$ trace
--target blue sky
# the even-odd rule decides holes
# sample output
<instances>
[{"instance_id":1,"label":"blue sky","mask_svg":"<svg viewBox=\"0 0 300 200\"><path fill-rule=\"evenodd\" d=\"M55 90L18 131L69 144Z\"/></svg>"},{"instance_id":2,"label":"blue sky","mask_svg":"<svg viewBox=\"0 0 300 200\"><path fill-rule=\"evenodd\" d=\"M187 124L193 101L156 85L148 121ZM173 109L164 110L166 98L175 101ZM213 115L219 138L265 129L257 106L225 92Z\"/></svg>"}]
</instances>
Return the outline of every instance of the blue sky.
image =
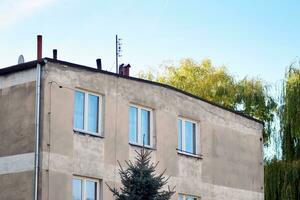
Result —
<instances>
[{"instance_id":1,"label":"blue sky","mask_svg":"<svg viewBox=\"0 0 300 200\"><path fill-rule=\"evenodd\" d=\"M157 0L148 1L136 0L109 1L95 0L84 1L80 0L2 0L0 4L0 67L16 64L18 56L23 53L26 61L36 59L36 34L42 34L44 38L43 56L52 57L52 48L57 48L59 59L95 67L95 58L102 58L104 69L111 71L115 69L115 33L123 39L123 56L120 62L131 63L133 74L150 67L155 69L164 62L177 62L183 58L191 58L197 61L210 57L215 65L226 65L231 73L240 78L247 75L251 77L259 77L269 82L274 82L283 78L286 66L300 56L300 22L299 1L263 1L259 0L231 1L216 1L189 0L185 1Z\"/></svg>"}]
</instances>

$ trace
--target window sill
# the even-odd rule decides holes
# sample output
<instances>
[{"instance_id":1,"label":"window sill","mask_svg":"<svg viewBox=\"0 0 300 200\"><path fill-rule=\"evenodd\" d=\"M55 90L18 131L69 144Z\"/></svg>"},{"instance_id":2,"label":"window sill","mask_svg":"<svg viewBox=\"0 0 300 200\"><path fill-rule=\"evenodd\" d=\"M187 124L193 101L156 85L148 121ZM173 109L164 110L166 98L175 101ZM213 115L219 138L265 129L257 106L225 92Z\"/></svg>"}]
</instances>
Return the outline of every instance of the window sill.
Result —
<instances>
[{"instance_id":1,"label":"window sill","mask_svg":"<svg viewBox=\"0 0 300 200\"><path fill-rule=\"evenodd\" d=\"M178 154L189 157L194 157L195 158L203 160L201 159L203 159L203 155L199 154L194 154L183 151L179 149L176 149Z\"/></svg>"},{"instance_id":2,"label":"window sill","mask_svg":"<svg viewBox=\"0 0 300 200\"><path fill-rule=\"evenodd\" d=\"M157 150L153 147L140 145L141 144L137 144L129 142L130 145L136 147L144 148L150 150Z\"/></svg>"},{"instance_id":3,"label":"window sill","mask_svg":"<svg viewBox=\"0 0 300 200\"><path fill-rule=\"evenodd\" d=\"M87 135L92 137L103 138L105 137L99 134L93 133L88 131L77 129L73 129L74 133L76 134Z\"/></svg>"}]
</instances>

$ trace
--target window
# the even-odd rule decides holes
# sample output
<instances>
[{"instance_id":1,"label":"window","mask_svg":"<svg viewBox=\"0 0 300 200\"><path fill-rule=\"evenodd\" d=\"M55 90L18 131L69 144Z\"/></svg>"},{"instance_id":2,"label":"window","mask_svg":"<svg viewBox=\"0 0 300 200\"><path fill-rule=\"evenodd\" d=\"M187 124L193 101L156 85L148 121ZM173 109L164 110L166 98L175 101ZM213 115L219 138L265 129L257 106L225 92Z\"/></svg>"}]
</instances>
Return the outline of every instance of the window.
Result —
<instances>
[{"instance_id":1,"label":"window","mask_svg":"<svg viewBox=\"0 0 300 200\"><path fill-rule=\"evenodd\" d=\"M130 143L135 144L149 146L153 146L152 143L152 111L146 108L141 107L133 105L129 107L129 139Z\"/></svg>"},{"instance_id":2,"label":"window","mask_svg":"<svg viewBox=\"0 0 300 200\"><path fill-rule=\"evenodd\" d=\"M100 128L101 123L100 118L100 108L101 102L100 104L101 99L100 96L87 92L85 92L77 90L76 92L75 90L74 117L74 129L77 131L84 132L86 133L99 135L100 134L101 126Z\"/></svg>"},{"instance_id":3,"label":"window","mask_svg":"<svg viewBox=\"0 0 300 200\"><path fill-rule=\"evenodd\" d=\"M197 130L196 129L197 127L195 122L185 119L180 118L179 120L178 118L178 150L183 152L186 153L195 154L197 153L196 142L196 134Z\"/></svg>"},{"instance_id":4,"label":"window","mask_svg":"<svg viewBox=\"0 0 300 200\"><path fill-rule=\"evenodd\" d=\"M178 200L200 200L200 198L193 196L180 194L178 196Z\"/></svg>"},{"instance_id":5,"label":"window","mask_svg":"<svg viewBox=\"0 0 300 200\"><path fill-rule=\"evenodd\" d=\"M73 177L73 190L72 199L75 200L99 200L99 181L92 179L83 178L79 177L75 177L74 179Z\"/></svg>"}]
</instances>

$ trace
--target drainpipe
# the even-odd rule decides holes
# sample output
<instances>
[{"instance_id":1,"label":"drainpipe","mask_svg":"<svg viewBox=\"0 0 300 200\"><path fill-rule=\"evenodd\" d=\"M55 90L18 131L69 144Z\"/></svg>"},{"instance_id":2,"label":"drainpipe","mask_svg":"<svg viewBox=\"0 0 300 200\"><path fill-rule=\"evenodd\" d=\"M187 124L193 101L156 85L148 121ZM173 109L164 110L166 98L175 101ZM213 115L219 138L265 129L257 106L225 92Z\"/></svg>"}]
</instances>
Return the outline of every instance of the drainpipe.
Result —
<instances>
[{"instance_id":1,"label":"drainpipe","mask_svg":"<svg viewBox=\"0 0 300 200\"><path fill-rule=\"evenodd\" d=\"M36 92L35 111L35 154L34 173L34 191L33 200L38 200L38 192L39 172L39 160L40 132L40 108L41 78L41 66L40 61L42 61L42 36L38 34L37 39L37 59L38 63L36 69Z\"/></svg>"}]
</instances>

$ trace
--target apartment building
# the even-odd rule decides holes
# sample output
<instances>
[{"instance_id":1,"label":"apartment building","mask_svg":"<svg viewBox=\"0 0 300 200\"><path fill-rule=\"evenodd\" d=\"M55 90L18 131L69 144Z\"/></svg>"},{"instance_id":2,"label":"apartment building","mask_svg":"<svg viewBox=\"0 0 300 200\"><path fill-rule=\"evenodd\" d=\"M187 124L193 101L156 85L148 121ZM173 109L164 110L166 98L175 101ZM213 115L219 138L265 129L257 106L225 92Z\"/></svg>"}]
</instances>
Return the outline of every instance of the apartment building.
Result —
<instances>
[{"instance_id":1,"label":"apartment building","mask_svg":"<svg viewBox=\"0 0 300 200\"><path fill-rule=\"evenodd\" d=\"M117 160L125 167L125 160L135 160L135 150L140 150L143 145L152 152L153 163L159 160L158 173L166 169L166 175L171 177L167 185L176 186L176 193L171 199L176 200L219 200L223 199L238 200L264 200L263 183L263 148L262 135L263 125L260 121L220 106L169 86L129 76L129 66L121 66L120 74L103 71L100 66L94 68L50 58L43 58L38 60L0 69L0 200L28 200L35 199L46 200L109 200L114 199L106 184L117 187L121 186L118 171Z\"/></svg>"}]
</instances>

